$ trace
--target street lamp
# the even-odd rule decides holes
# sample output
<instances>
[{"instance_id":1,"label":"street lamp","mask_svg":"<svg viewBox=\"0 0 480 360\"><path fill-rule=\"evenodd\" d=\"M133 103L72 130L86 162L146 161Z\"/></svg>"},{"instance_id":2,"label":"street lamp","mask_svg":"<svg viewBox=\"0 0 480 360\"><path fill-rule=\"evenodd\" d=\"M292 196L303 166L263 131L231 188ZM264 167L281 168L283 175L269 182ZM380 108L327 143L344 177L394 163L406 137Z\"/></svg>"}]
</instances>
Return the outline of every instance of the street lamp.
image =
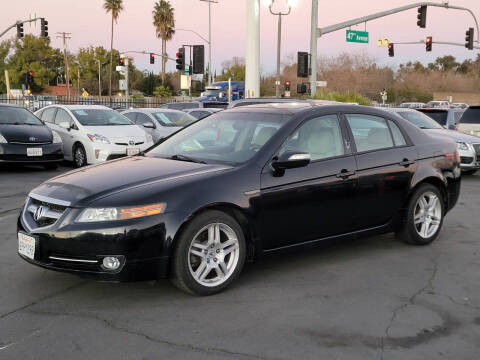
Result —
<instances>
[{"instance_id":1,"label":"street lamp","mask_svg":"<svg viewBox=\"0 0 480 360\"><path fill-rule=\"evenodd\" d=\"M272 9L275 0L262 0L263 4L269 7L269 10L272 15L278 15L278 29L277 52L277 73L275 86L276 90L276 98L280 97L280 64L281 42L282 17L290 14L291 10L296 4L298 0L286 0L286 3L289 10L285 13L280 12L282 11L274 12Z\"/></svg>"},{"instance_id":2,"label":"street lamp","mask_svg":"<svg viewBox=\"0 0 480 360\"><path fill-rule=\"evenodd\" d=\"M214 0L201 0L199 1L208 2L209 16L209 34L208 38L209 52L209 70L208 85L211 85L212 81L212 70L211 51L211 4L214 3L218 3L218 1Z\"/></svg>"}]
</instances>

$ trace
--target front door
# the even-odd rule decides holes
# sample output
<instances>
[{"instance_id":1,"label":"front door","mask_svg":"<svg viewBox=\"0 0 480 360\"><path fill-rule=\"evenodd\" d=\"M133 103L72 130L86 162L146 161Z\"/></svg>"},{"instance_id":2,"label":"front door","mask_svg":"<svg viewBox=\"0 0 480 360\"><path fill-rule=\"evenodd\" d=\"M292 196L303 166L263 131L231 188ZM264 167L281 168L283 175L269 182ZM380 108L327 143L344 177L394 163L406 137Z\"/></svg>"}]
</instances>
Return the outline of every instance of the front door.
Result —
<instances>
[{"instance_id":1,"label":"front door","mask_svg":"<svg viewBox=\"0 0 480 360\"><path fill-rule=\"evenodd\" d=\"M74 139L74 135L71 131L76 131L74 128L74 123L72 118L68 112L62 108L58 108L55 118L55 131L57 131L61 138L63 143L64 155L66 159L72 159L72 155ZM62 123L69 123L69 130L59 125Z\"/></svg>"},{"instance_id":2,"label":"front door","mask_svg":"<svg viewBox=\"0 0 480 360\"><path fill-rule=\"evenodd\" d=\"M356 195L357 187L356 164L346 137L346 127L337 115L328 115L308 119L285 141L278 154L287 151L309 152L312 162L305 167L285 170L283 174L274 173L268 164L261 175L261 227L263 247L265 250L297 244L350 232L355 226L352 202Z\"/></svg>"}]
</instances>

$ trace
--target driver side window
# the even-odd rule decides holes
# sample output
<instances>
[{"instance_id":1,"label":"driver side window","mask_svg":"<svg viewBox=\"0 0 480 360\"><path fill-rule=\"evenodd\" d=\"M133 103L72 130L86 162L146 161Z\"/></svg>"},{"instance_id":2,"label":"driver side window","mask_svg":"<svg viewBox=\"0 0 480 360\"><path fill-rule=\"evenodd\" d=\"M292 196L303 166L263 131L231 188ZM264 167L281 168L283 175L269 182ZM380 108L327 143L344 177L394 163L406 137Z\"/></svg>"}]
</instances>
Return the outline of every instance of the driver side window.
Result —
<instances>
[{"instance_id":1,"label":"driver side window","mask_svg":"<svg viewBox=\"0 0 480 360\"><path fill-rule=\"evenodd\" d=\"M345 154L342 135L339 120L336 115L327 115L308 120L303 124L289 137L280 150L280 155L288 151L309 153L312 161L340 156Z\"/></svg>"}]
</instances>

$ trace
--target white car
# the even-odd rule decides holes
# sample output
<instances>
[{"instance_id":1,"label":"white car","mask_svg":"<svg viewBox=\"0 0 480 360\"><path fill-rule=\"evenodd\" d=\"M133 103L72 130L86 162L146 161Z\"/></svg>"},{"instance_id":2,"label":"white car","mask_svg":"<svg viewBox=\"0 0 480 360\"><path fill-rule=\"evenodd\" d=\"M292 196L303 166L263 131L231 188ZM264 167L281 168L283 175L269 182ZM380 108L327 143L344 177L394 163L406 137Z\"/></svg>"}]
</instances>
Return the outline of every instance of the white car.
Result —
<instances>
[{"instance_id":1,"label":"white car","mask_svg":"<svg viewBox=\"0 0 480 360\"><path fill-rule=\"evenodd\" d=\"M140 127L131 122L128 118L105 106L93 105L52 105L43 108L35 113L39 117L46 123L48 127L59 134L63 141L64 159L73 161L76 167L81 167L90 164L94 164L129 155L135 155L153 145L152 135L148 134Z\"/></svg>"}]
</instances>

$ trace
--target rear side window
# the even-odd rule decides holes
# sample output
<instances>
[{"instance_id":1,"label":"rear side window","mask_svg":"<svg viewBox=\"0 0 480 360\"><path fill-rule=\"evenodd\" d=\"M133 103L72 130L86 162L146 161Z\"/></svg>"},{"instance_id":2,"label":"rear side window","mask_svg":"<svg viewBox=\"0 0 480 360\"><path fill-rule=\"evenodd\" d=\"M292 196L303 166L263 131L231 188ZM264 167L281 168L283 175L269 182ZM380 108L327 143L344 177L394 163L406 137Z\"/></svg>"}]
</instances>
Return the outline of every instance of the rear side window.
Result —
<instances>
[{"instance_id":1,"label":"rear side window","mask_svg":"<svg viewBox=\"0 0 480 360\"><path fill-rule=\"evenodd\" d=\"M53 108L48 108L43 111L41 119L46 122L49 123L53 123L54 121L54 117L56 110L56 108L52 107Z\"/></svg>"},{"instance_id":2,"label":"rear side window","mask_svg":"<svg viewBox=\"0 0 480 360\"><path fill-rule=\"evenodd\" d=\"M390 131L387 125L386 120L380 117L360 114L351 114L346 115L348 122L352 131L356 146L358 152L362 152L383 149L390 148L394 146Z\"/></svg>"},{"instance_id":3,"label":"rear side window","mask_svg":"<svg viewBox=\"0 0 480 360\"><path fill-rule=\"evenodd\" d=\"M446 111L437 111L433 110L435 111L425 111L424 113L428 116L434 120L439 124L443 126L444 126L447 124L447 120L448 112Z\"/></svg>"},{"instance_id":4,"label":"rear side window","mask_svg":"<svg viewBox=\"0 0 480 360\"><path fill-rule=\"evenodd\" d=\"M406 145L406 142L404 137L397 125L394 122L389 120L390 121L388 121L393 138L395 146L402 146Z\"/></svg>"},{"instance_id":5,"label":"rear side window","mask_svg":"<svg viewBox=\"0 0 480 360\"><path fill-rule=\"evenodd\" d=\"M470 107L464 112L462 117L460 119L460 123L475 124L480 124L480 107Z\"/></svg>"}]
</instances>

